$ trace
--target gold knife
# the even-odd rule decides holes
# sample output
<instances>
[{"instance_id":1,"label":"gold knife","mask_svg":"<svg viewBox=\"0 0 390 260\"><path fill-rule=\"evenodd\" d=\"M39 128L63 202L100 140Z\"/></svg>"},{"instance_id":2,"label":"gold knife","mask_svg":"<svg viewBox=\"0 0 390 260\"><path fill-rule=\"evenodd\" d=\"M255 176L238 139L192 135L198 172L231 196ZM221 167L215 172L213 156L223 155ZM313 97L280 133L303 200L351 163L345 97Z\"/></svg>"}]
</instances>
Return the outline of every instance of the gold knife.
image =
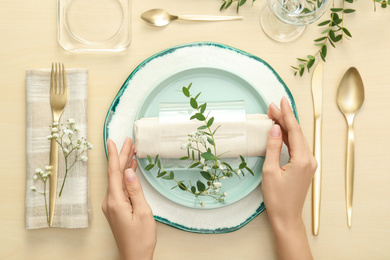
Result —
<instances>
[{"instance_id":1,"label":"gold knife","mask_svg":"<svg viewBox=\"0 0 390 260\"><path fill-rule=\"evenodd\" d=\"M317 169L313 177L312 184L312 229L313 235L317 236L319 232L320 216L321 190L321 160L322 126L322 80L323 82L322 69L323 64L320 60L313 73L312 80L312 91L314 114L314 121L315 119L314 128L313 153L318 165Z\"/></svg>"}]
</instances>

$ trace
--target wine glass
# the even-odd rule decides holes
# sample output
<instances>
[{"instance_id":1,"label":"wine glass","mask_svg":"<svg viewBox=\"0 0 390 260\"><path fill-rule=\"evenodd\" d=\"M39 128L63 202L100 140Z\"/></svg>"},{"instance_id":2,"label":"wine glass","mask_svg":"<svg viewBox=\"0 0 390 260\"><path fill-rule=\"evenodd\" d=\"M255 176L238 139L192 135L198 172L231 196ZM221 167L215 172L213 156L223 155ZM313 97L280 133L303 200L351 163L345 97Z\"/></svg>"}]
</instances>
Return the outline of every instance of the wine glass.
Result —
<instances>
[{"instance_id":1,"label":"wine glass","mask_svg":"<svg viewBox=\"0 0 390 260\"><path fill-rule=\"evenodd\" d=\"M331 0L267 0L267 1L262 10L260 20L261 25L265 33L271 38L280 42L288 42L297 39L303 32L308 24L311 24L321 17L327 9L328 4Z\"/></svg>"}]
</instances>

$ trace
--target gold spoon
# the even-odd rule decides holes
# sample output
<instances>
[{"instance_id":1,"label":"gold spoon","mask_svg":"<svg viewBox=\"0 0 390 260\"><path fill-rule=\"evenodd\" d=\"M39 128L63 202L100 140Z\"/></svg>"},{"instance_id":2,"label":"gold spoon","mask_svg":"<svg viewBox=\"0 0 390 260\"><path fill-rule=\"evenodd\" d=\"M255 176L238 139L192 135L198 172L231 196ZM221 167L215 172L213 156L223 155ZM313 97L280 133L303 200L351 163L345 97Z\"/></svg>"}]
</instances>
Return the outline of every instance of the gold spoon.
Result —
<instances>
[{"instance_id":1,"label":"gold spoon","mask_svg":"<svg viewBox=\"0 0 390 260\"><path fill-rule=\"evenodd\" d=\"M353 124L355 115L362 105L364 100L364 88L362 80L360 75L357 69L351 66L344 75L340 83L337 94L337 103L339 108L344 115L346 119L348 126L347 151L346 156L346 171L345 180L346 196L347 218L347 222L349 227L351 227L352 217L352 203L353 193L354 171L354 129Z\"/></svg>"},{"instance_id":2,"label":"gold spoon","mask_svg":"<svg viewBox=\"0 0 390 260\"><path fill-rule=\"evenodd\" d=\"M195 15L181 15L179 16L170 14L164 10L160 9L151 9L141 14L141 18L146 22L152 25L157 26L165 26L169 24L171 22L175 20L182 20L205 21L219 21L234 20L238 20L244 18L241 16L217 16Z\"/></svg>"}]
</instances>

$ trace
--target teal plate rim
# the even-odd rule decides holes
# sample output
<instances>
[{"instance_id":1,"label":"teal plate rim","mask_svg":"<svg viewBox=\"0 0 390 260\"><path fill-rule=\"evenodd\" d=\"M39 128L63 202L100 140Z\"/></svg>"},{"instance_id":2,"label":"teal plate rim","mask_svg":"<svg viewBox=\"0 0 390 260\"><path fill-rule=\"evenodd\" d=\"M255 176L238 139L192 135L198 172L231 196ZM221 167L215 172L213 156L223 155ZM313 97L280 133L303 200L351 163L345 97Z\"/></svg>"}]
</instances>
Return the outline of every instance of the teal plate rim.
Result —
<instances>
[{"instance_id":1,"label":"teal plate rim","mask_svg":"<svg viewBox=\"0 0 390 260\"><path fill-rule=\"evenodd\" d=\"M299 123L299 120L296 105L293 97L290 91L282 79L270 65L262 59L254 55L239 49L223 44L214 42L203 41L199 42L196 42L179 45L166 49L155 54L146 59L137 66L131 73L122 85L112 102L109 108L104 122L103 133L103 140L106 157L108 161L108 152L106 143L109 133L108 127L113 112L115 115L116 108L124 91L128 88L129 82L135 74L147 64L156 58L161 57L174 52L180 49L190 47L196 47L209 46L226 49L230 50L255 60L265 65L275 76L284 88L291 102L292 109L295 117ZM158 216L154 216L155 220L159 222L178 229L181 230L196 233L212 234L219 233L227 233L235 231L243 227L265 210L264 202L262 202L255 212L243 222L237 226L218 229L200 229L187 227L183 225L172 222L165 218Z\"/></svg>"}]
</instances>

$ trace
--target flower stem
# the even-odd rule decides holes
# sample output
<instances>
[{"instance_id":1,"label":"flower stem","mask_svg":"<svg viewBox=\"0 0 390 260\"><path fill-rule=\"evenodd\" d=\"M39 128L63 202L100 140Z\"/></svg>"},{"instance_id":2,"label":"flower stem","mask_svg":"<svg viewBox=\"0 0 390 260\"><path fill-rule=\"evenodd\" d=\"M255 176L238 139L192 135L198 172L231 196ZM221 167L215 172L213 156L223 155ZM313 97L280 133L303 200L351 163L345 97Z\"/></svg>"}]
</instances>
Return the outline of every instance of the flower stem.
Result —
<instances>
[{"instance_id":1,"label":"flower stem","mask_svg":"<svg viewBox=\"0 0 390 260\"><path fill-rule=\"evenodd\" d=\"M49 219L48 208L47 204L46 191L46 180L44 183L44 190L43 194L45 202L45 206L46 214L47 222L49 225Z\"/></svg>"}]
</instances>

